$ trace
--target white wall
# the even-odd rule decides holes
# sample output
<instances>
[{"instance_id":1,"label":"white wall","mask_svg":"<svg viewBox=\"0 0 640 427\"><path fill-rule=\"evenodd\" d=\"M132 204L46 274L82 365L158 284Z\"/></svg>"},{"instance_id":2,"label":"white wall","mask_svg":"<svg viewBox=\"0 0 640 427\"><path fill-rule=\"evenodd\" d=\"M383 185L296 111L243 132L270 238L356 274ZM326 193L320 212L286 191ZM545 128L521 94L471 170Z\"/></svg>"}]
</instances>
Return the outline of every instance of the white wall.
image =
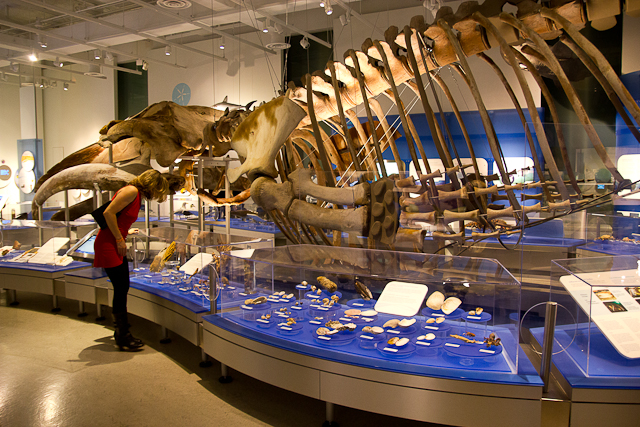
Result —
<instances>
[{"instance_id":1,"label":"white wall","mask_svg":"<svg viewBox=\"0 0 640 427\"><path fill-rule=\"evenodd\" d=\"M178 63L188 68L182 69L151 63L149 65L149 104L172 99L172 92L177 83L185 83L191 88L191 98L189 105L211 106L228 96L228 102L243 105L254 100L260 102L272 100L279 88L282 77L281 54L266 54L262 51L230 39L225 39L225 51L219 49L220 39L195 43L188 45L207 52L214 52L218 55L224 54L228 61L211 58L199 54L173 49L171 57L166 57L164 48L148 52L148 56L156 59L178 58ZM242 37L256 44L261 44L257 35L243 35Z\"/></svg>"},{"instance_id":2,"label":"white wall","mask_svg":"<svg viewBox=\"0 0 640 427\"><path fill-rule=\"evenodd\" d=\"M12 175L10 183L4 189L0 190L1 194L8 195L8 203L6 207L2 212L4 218L9 218L12 207L15 209L14 203L19 202L19 190L15 185L13 179L18 168L17 140L21 138L20 113L20 89L18 85L0 84L0 126L0 163L4 162L7 165L12 169Z\"/></svg>"}]
</instances>

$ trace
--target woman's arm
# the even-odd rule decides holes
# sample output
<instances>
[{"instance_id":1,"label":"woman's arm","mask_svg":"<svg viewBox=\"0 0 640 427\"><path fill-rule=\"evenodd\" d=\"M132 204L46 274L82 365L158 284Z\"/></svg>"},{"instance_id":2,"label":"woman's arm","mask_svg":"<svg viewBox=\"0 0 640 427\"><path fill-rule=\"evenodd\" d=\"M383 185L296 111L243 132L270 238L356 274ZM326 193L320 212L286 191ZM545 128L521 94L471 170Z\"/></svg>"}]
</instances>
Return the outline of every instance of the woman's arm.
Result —
<instances>
[{"instance_id":1,"label":"woman's arm","mask_svg":"<svg viewBox=\"0 0 640 427\"><path fill-rule=\"evenodd\" d=\"M116 215L132 202L136 198L138 191L136 187L132 186L126 186L118 192L104 212L104 217L109 229L115 238L117 246L118 254L123 257L126 253L126 244L117 224L117 219Z\"/></svg>"}]
</instances>

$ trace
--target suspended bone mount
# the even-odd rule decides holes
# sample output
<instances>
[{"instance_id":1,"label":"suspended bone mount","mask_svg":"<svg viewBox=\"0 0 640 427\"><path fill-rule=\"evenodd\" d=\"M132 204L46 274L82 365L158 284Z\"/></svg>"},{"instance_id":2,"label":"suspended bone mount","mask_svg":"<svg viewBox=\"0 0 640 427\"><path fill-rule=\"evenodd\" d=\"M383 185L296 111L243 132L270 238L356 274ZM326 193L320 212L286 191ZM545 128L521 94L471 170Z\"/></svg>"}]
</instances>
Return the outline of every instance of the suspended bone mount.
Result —
<instances>
[{"instance_id":1,"label":"suspended bone mount","mask_svg":"<svg viewBox=\"0 0 640 427\"><path fill-rule=\"evenodd\" d=\"M436 212L432 211L427 213L419 212L414 213L410 212L401 212L400 217L400 222L402 226L412 226L416 224L414 223L421 222L426 223L432 225L436 225Z\"/></svg>"},{"instance_id":2,"label":"suspended bone mount","mask_svg":"<svg viewBox=\"0 0 640 427\"><path fill-rule=\"evenodd\" d=\"M453 222L462 221L478 221L479 217L479 211L478 209L468 212L456 212L448 210L445 210L443 214L443 224L447 225Z\"/></svg>"}]
</instances>

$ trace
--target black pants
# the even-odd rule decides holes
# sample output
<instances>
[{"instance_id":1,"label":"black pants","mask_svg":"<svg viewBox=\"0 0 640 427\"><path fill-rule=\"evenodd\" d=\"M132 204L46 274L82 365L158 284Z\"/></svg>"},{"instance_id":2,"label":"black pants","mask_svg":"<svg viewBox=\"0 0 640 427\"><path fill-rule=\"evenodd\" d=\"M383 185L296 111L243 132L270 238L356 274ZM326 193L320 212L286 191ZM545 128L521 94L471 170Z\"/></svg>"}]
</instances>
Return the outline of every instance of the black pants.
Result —
<instances>
[{"instance_id":1,"label":"black pants","mask_svg":"<svg viewBox=\"0 0 640 427\"><path fill-rule=\"evenodd\" d=\"M127 296L130 285L128 265L128 261L126 257L124 257L123 262L120 266L109 268L105 268L106 273L111 281L114 291L112 307L112 314L127 313Z\"/></svg>"}]
</instances>

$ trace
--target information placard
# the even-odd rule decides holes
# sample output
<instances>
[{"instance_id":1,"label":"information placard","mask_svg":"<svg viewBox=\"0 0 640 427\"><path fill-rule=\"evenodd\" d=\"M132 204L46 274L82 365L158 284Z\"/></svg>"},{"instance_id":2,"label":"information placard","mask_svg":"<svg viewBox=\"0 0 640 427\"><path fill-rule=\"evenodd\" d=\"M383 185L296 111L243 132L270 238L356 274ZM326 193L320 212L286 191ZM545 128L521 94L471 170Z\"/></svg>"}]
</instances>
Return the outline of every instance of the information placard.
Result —
<instances>
[{"instance_id":1,"label":"information placard","mask_svg":"<svg viewBox=\"0 0 640 427\"><path fill-rule=\"evenodd\" d=\"M179 268L179 270L189 275L193 275L196 271L201 272L204 267L209 264L213 261L213 255L208 253L199 253L195 255Z\"/></svg>"},{"instance_id":2,"label":"information placard","mask_svg":"<svg viewBox=\"0 0 640 427\"><path fill-rule=\"evenodd\" d=\"M627 358L640 358L640 335L638 331L640 324L640 277L637 270L621 270L608 272L581 273L576 276L570 275L559 278L561 283L585 312L590 315L592 320L620 354Z\"/></svg>"},{"instance_id":3,"label":"information placard","mask_svg":"<svg viewBox=\"0 0 640 427\"><path fill-rule=\"evenodd\" d=\"M383 290L375 306L375 311L388 314L406 317L410 317L417 314L428 291L428 287L425 285L405 282L393 281L387 284Z\"/></svg>"}]
</instances>

